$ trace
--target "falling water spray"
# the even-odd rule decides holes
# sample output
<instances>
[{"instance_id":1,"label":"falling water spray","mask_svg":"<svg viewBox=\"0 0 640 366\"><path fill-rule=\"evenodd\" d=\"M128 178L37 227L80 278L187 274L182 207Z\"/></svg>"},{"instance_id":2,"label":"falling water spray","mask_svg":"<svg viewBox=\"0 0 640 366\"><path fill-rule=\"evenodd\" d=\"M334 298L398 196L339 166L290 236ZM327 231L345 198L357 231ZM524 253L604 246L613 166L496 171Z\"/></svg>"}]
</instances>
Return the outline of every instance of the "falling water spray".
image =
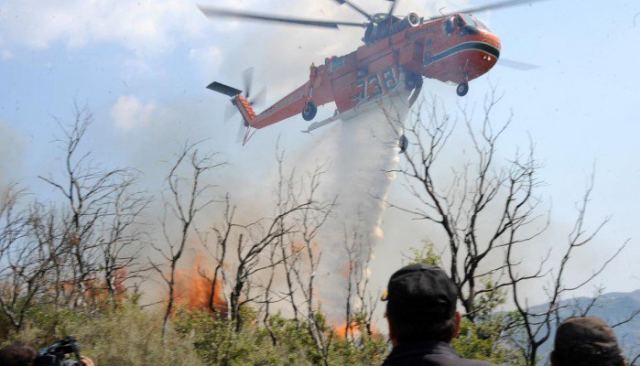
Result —
<instances>
[{"instance_id":1,"label":"falling water spray","mask_svg":"<svg viewBox=\"0 0 640 366\"><path fill-rule=\"evenodd\" d=\"M369 104L365 110L356 110L352 118L346 118L341 121L336 135L330 135L337 140L329 183L325 186L329 194L337 195L337 206L331 219L325 227L320 241L323 247L323 256L321 266L323 282L319 287L323 310L333 323L344 321L344 306L347 295L347 281L345 273L349 265L347 246L348 238L356 234L362 242L355 255L362 258L372 254L376 245L384 236L382 221L386 198L393 176L392 172L398 161L399 139L402 134L402 125L409 110L408 93L404 93ZM368 268L363 268L363 276L367 276Z\"/></svg>"}]
</instances>

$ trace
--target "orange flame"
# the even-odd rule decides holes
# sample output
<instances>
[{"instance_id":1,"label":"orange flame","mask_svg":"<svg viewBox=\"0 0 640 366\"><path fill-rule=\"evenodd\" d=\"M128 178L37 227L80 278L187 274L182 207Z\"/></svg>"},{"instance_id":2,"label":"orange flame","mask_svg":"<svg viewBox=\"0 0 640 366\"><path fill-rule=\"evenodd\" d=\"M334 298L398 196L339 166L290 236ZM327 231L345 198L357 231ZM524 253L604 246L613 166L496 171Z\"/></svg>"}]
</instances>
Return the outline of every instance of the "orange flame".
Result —
<instances>
[{"instance_id":1,"label":"orange flame","mask_svg":"<svg viewBox=\"0 0 640 366\"><path fill-rule=\"evenodd\" d=\"M224 317L227 310L227 304L224 298L221 279L217 279L215 285L213 282L213 277L209 271L203 268L203 257L197 254L193 264L189 269L184 270L180 270L176 272L175 300L177 305L193 310L215 311Z\"/></svg>"},{"instance_id":2,"label":"orange flame","mask_svg":"<svg viewBox=\"0 0 640 366\"><path fill-rule=\"evenodd\" d=\"M347 335L353 336L357 336L356 337L360 335L360 326L357 322L353 322L349 325L345 322L337 326L334 326L334 332L336 336L342 339L346 339Z\"/></svg>"},{"instance_id":3,"label":"orange flame","mask_svg":"<svg viewBox=\"0 0 640 366\"><path fill-rule=\"evenodd\" d=\"M113 294L113 298L117 304L121 304L125 300L127 293L126 283L128 272L126 268L119 268L113 273L111 286L114 293L110 293L105 279L98 279L96 273L84 279L79 283L73 280L63 281L61 285L62 290L65 296L72 296L80 285L82 289L81 300L86 303L96 305L105 305L109 300L109 296Z\"/></svg>"},{"instance_id":4,"label":"orange flame","mask_svg":"<svg viewBox=\"0 0 640 366\"><path fill-rule=\"evenodd\" d=\"M381 334L377 328L372 324L368 325L354 321L347 327L347 323L345 322L337 326L333 326L333 331L336 336L341 339L351 338L354 339L367 335L372 337L377 338L381 337Z\"/></svg>"}]
</instances>

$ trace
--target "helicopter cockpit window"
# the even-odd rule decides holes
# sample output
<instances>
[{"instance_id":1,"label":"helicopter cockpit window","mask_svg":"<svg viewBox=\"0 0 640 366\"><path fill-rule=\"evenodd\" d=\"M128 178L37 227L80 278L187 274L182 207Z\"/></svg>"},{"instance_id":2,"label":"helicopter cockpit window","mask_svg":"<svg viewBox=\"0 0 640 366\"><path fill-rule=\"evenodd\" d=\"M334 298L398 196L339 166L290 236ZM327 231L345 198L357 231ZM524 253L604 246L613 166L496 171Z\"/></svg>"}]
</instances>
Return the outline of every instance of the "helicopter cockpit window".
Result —
<instances>
[{"instance_id":1,"label":"helicopter cockpit window","mask_svg":"<svg viewBox=\"0 0 640 366\"><path fill-rule=\"evenodd\" d=\"M483 23L477 18L472 15L468 14L460 14L461 19L464 23L465 25L474 27L483 30L488 30L488 29L484 23Z\"/></svg>"},{"instance_id":2,"label":"helicopter cockpit window","mask_svg":"<svg viewBox=\"0 0 640 366\"><path fill-rule=\"evenodd\" d=\"M489 28L479 19L474 16L471 17L475 20L475 22L477 27L482 30L489 31Z\"/></svg>"},{"instance_id":3,"label":"helicopter cockpit window","mask_svg":"<svg viewBox=\"0 0 640 366\"><path fill-rule=\"evenodd\" d=\"M455 18L453 17L449 17L445 22L445 32L448 34L450 34L454 32L455 28Z\"/></svg>"},{"instance_id":4,"label":"helicopter cockpit window","mask_svg":"<svg viewBox=\"0 0 640 366\"><path fill-rule=\"evenodd\" d=\"M481 28L481 27L478 23L475 18L468 14L460 14L458 18L460 24L461 34L465 35L466 34L477 34Z\"/></svg>"}]
</instances>

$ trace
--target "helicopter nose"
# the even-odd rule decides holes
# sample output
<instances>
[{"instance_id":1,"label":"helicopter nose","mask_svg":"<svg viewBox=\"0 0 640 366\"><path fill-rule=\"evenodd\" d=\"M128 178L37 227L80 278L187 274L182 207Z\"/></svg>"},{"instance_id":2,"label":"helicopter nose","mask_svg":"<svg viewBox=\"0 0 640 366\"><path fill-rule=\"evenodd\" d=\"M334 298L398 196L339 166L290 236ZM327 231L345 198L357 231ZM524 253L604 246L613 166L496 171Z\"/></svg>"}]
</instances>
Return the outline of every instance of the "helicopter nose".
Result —
<instances>
[{"instance_id":1,"label":"helicopter nose","mask_svg":"<svg viewBox=\"0 0 640 366\"><path fill-rule=\"evenodd\" d=\"M466 47L470 51L462 54L458 60L461 72L457 76L450 78L456 83L461 84L477 78L491 70L497 63L500 56L501 44L499 37L491 32L485 30L473 34L469 34L460 47Z\"/></svg>"},{"instance_id":2,"label":"helicopter nose","mask_svg":"<svg viewBox=\"0 0 640 366\"><path fill-rule=\"evenodd\" d=\"M497 35L490 33L489 36L489 43L499 51L501 50L501 43L500 39Z\"/></svg>"},{"instance_id":3,"label":"helicopter nose","mask_svg":"<svg viewBox=\"0 0 640 366\"><path fill-rule=\"evenodd\" d=\"M486 32L482 34L481 33L479 41L483 44L483 55L482 59L489 65L486 66L492 67L496 63L500 56L501 48L501 42L498 36L490 32Z\"/></svg>"},{"instance_id":4,"label":"helicopter nose","mask_svg":"<svg viewBox=\"0 0 640 366\"><path fill-rule=\"evenodd\" d=\"M486 44L488 46L488 50L496 59L499 58L501 49L501 43L500 38L496 35L490 32L486 32L481 36L482 38L482 42Z\"/></svg>"}]
</instances>

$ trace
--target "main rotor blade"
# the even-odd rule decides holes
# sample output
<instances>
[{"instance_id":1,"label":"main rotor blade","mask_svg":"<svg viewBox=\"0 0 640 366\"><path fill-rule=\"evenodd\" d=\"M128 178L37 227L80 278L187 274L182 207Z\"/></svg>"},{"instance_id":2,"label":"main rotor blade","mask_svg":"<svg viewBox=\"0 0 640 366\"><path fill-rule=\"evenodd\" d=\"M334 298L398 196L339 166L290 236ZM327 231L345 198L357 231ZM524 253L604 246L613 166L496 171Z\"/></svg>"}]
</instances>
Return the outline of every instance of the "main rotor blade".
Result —
<instances>
[{"instance_id":1,"label":"main rotor blade","mask_svg":"<svg viewBox=\"0 0 640 366\"><path fill-rule=\"evenodd\" d=\"M498 65L518 70L523 71L527 71L539 68L539 66L518 61L507 59L501 57L498 61Z\"/></svg>"},{"instance_id":2,"label":"main rotor blade","mask_svg":"<svg viewBox=\"0 0 640 366\"><path fill-rule=\"evenodd\" d=\"M253 20L283 23L317 27L337 29L340 26L352 26L365 28L366 24L362 23L337 21L331 21L315 20L295 18L265 14L250 12L246 12L231 10L217 8L206 6L198 5L200 9L206 16L211 18L220 17L224 17Z\"/></svg>"},{"instance_id":3,"label":"main rotor blade","mask_svg":"<svg viewBox=\"0 0 640 366\"><path fill-rule=\"evenodd\" d=\"M348 0L334 0L338 3L342 5L342 4L346 4L347 5L359 13L364 16L369 20L373 20L373 17L361 8L356 5L350 1Z\"/></svg>"},{"instance_id":4,"label":"main rotor blade","mask_svg":"<svg viewBox=\"0 0 640 366\"><path fill-rule=\"evenodd\" d=\"M453 15L459 13L475 13L483 11L500 9L519 6L533 3L537 2L548 1L546 0L504 0L506 1L497 2L481 6L470 8L464 9L457 11L439 15L426 20L434 20L439 19Z\"/></svg>"}]
</instances>

